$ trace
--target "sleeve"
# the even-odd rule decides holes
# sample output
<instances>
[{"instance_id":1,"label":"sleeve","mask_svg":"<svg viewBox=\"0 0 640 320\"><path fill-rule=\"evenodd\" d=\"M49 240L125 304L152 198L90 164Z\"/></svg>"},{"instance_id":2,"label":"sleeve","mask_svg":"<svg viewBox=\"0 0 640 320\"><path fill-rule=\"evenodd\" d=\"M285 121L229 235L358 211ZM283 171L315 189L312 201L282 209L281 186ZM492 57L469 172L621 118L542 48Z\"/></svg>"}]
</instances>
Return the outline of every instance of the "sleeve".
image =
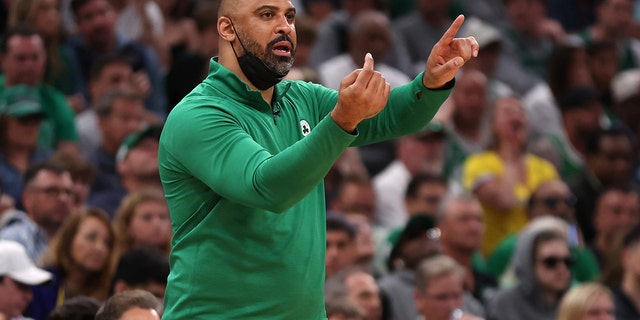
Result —
<instances>
[{"instance_id":1,"label":"sleeve","mask_svg":"<svg viewBox=\"0 0 640 320\"><path fill-rule=\"evenodd\" d=\"M497 158L491 156L487 153L483 153L471 156L463 163L463 172L462 181L464 189L470 192L474 191L483 184L502 174L503 169Z\"/></svg>"},{"instance_id":2,"label":"sleeve","mask_svg":"<svg viewBox=\"0 0 640 320\"><path fill-rule=\"evenodd\" d=\"M359 146L387 140L418 131L424 127L433 117L439 108L449 95L456 81L452 80L442 89L432 90L425 88L422 81L423 73L421 73L407 84L396 88L391 91L386 107L377 115L370 119L365 120L357 126L359 134L353 146Z\"/></svg>"},{"instance_id":3,"label":"sleeve","mask_svg":"<svg viewBox=\"0 0 640 320\"><path fill-rule=\"evenodd\" d=\"M180 113L168 120L163 133L166 137L167 152L182 166L181 170L197 178L222 197L245 204L249 206L276 212L283 212L303 198L321 182L333 163L356 137L345 132L328 115L323 118L309 135L276 154L271 154L247 134L233 116L220 109L212 108L213 110L198 114L192 110ZM180 125L189 122L188 126Z\"/></svg>"}]
</instances>

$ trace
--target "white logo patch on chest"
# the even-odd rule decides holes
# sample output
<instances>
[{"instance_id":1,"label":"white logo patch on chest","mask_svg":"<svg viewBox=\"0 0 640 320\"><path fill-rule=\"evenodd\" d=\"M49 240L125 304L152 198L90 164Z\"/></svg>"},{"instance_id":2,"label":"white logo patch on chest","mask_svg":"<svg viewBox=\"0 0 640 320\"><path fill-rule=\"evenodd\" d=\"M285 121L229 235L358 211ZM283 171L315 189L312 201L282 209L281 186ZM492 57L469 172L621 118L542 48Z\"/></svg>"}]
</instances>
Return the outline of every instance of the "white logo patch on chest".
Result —
<instances>
[{"instance_id":1,"label":"white logo patch on chest","mask_svg":"<svg viewBox=\"0 0 640 320\"><path fill-rule=\"evenodd\" d=\"M307 136L310 133L311 129L310 125L309 124L306 120L301 120L300 123L301 132L303 136Z\"/></svg>"}]
</instances>

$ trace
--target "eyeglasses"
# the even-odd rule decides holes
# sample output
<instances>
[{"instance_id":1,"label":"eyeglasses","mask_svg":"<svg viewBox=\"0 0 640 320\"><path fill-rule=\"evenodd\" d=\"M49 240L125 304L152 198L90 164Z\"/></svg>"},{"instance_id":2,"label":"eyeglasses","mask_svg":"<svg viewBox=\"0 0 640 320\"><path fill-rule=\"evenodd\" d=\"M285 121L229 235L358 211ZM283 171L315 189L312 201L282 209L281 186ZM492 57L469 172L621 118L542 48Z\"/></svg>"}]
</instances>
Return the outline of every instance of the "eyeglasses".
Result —
<instances>
[{"instance_id":1,"label":"eyeglasses","mask_svg":"<svg viewBox=\"0 0 640 320\"><path fill-rule=\"evenodd\" d=\"M548 256L550 257L546 257L539 260L543 265L544 266L549 269L553 269L557 267L559 263L564 263L564 264L567 268L571 268L573 266L574 262L573 258L571 257L566 257Z\"/></svg>"},{"instance_id":2,"label":"eyeglasses","mask_svg":"<svg viewBox=\"0 0 640 320\"><path fill-rule=\"evenodd\" d=\"M38 192L41 192L50 197L57 197L61 195L62 194L66 196L70 197L74 194L73 193L72 189L63 188L55 187L32 187L31 189Z\"/></svg>"},{"instance_id":3,"label":"eyeglasses","mask_svg":"<svg viewBox=\"0 0 640 320\"><path fill-rule=\"evenodd\" d=\"M567 206L572 208L575 206L576 202L576 197L572 195L571 195L567 197L552 197L554 196L546 197L539 200L547 207L550 208L556 208L560 202L564 203Z\"/></svg>"}]
</instances>

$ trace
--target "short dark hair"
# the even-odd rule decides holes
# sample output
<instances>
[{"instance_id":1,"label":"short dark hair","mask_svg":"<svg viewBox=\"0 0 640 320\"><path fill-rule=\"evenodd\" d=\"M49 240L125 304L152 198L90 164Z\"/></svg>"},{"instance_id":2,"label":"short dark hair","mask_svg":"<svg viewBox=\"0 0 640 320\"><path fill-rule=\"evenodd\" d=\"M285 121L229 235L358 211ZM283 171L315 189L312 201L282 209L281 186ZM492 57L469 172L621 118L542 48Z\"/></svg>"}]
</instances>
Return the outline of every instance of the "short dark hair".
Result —
<instances>
[{"instance_id":1,"label":"short dark hair","mask_svg":"<svg viewBox=\"0 0 640 320\"><path fill-rule=\"evenodd\" d=\"M118 89L111 89L104 94L100 97L98 99L93 106L93 108L99 118L107 117L112 113L114 103L119 100L133 101L137 101L144 105L144 98L140 95L132 90Z\"/></svg>"},{"instance_id":2,"label":"short dark hair","mask_svg":"<svg viewBox=\"0 0 640 320\"><path fill-rule=\"evenodd\" d=\"M73 14L74 18L77 19L79 11L88 3L93 0L71 0L70 6ZM109 1L106 1L110 4L108 5L111 5Z\"/></svg>"},{"instance_id":3,"label":"short dark hair","mask_svg":"<svg viewBox=\"0 0 640 320\"><path fill-rule=\"evenodd\" d=\"M38 162L33 164L28 167L24 175L23 181L25 187L29 185L34 179L40 171L47 171L52 172L58 175L69 172L65 167L60 164L50 161L44 161L42 162Z\"/></svg>"},{"instance_id":4,"label":"short dark hair","mask_svg":"<svg viewBox=\"0 0 640 320\"><path fill-rule=\"evenodd\" d=\"M427 173L422 173L413 177L408 184L407 189L405 195L406 198L412 199L418 196L418 191L421 186L427 184L438 184L442 185L446 187L446 182L444 178L438 175L431 174Z\"/></svg>"},{"instance_id":5,"label":"short dark hair","mask_svg":"<svg viewBox=\"0 0 640 320\"><path fill-rule=\"evenodd\" d=\"M91 66L89 76L89 81L92 82L96 80L102 73L105 68L111 65L116 64L123 64L129 66L133 69L131 60L129 56L123 54L113 53L102 56L95 61Z\"/></svg>"},{"instance_id":6,"label":"short dark hair","mask_svg":"<svg viewBox=\"0 0 640 320\"><path fill-rule=\"evenodd\" d=\"M539 249L542 244L553 241L562 241L567 242L566 238L556 230L544 230L535 235L531 252L532 256L532 261L536 260Z\"/></svg>"},{"instance_id":7,"label":"short dark hair","mask_svg":"<svg viewBox=\"0 0 640 320\"><path fill-rule=\"evenodd\" d=\"M158 249L148 247L132 249L122 255L119 261L113 278L110 292L113 294L115 283L120 280L125 282L131 287L148 284L153 282L166 285L169 272L169 264L165 255Z\"/></svg>"},{"instance_id":8,"label":"short dark hair","mask_svg":"<svg viewBox=\"0 0 640 320\"><path fill-rule=\"evenodd\" d=\"M348 234L349 237L352 241L355 237L356 233L356 228L344 217L340 214L336 213L328 213L326 220L326 228L327 232L332 231L342 231Z\"/></svg>"},{"instance_id":9,"label":"short dark hair","mask_svg":"<svg viewBox=\"0 0 640 320\"><path fill-rule=\"evenodd\" d=\"M103 306L96 312L95 320L118 320L125 312L134 307L138 307L144 309L153 309L157 311L160 307L160 302L154 295L149 292L144 290L135 289L125 291L115 294L109 298Z\"/></svg>"},{"instance_id":10,"label":"short dark hair","mask_svg":"<svg viewBox=\"0 0 640 320\"><path fill-rule=\"evenodd\" d=\"M9 40L15 36L25 37L40 36L33 26L29 24L25 23L20 23L15 26L7 30L3 36L0 42L0 53L8 53L8 44Z\"/></svg>"},{"instance_id":11,"label":"short dark hair","mask_svg":"<svg viewBox=\"0 0 640 320\"><path fill-rule=\"evenodd\" d=\"M601 150L601 144L604 137L623 137L627 138L631 143L633 140L629 133L626 129L619 125L614 125L609 128L599 130L596 132L588 136L585 151L585 156L590 156L597 155Z\"/></svg>"},{"instance_id":12,"label":"short dark hair","mask_svg":"<svg viewBox=\"0 0 640 320\"><path fill-rule=\"evenodd\" d=\"M99 301L93 298L85 296L78 296L65 301L63 304L57 307L48 315L47 320L91 320L95 319L95 316L101 305Z\"/></svg>"}]
</instances>

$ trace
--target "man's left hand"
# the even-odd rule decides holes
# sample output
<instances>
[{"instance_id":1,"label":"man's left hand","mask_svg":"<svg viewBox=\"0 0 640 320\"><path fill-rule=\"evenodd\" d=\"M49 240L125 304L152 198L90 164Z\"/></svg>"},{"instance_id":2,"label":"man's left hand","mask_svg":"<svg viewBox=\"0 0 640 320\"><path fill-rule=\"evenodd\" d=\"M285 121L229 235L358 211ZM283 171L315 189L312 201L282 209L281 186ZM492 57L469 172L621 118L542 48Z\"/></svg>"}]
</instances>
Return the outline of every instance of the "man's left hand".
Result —
<instances>
[{"instance_id":1,"label":"man's left hand","mask_svg":"<svg viewBox=\"0 0 640 320\"><path fill-rule=\"evenodd\" d=\"M474 37L456 38L455 37L464 20L464 16L460 15L455 20L439 41L435 44L427 60L425 72L423 78L423 83L426 88L432 89L436 89L441 87L454 78L459 69L463 66L465 62L478 55L479 47L478 43Z\"/></svg>"}]
</instances>

